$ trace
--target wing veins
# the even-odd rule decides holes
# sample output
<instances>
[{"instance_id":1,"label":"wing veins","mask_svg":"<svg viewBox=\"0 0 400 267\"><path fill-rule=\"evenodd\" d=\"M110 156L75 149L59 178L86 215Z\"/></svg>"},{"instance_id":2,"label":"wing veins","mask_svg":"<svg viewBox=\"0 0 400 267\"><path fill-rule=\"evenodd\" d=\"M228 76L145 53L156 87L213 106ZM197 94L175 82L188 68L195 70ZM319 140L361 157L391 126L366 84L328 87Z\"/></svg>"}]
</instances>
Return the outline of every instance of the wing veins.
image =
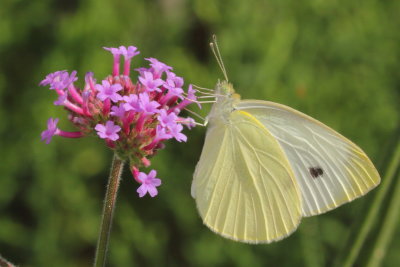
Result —
<instances>
[{"instance_id":1,"label":"wing veins","mask_svg":"<svg viewBox=\"0 0 400 267\"><path fill-rule=\"evenodd\" d=\"M247 172L248 172L251 179L253 185L256 190L258 199L259 199L259 203L263 203L262 198L261 196L263 195L261 192L259 187L255 181L253 175L252 176L250 169L246 166L248 166L248 164L244 165L247 167ZM264 224L267 225L267 217L268 217L265 212L264 208L262 208ZM272 210L271 203L270 203L268 194L266 194L266 196L268 199L268 201L267 201L270 208L270 210ZM267 227L266 229L266 234L268 240L269 238L269 232ZM240 144L239 145L243 156L243 154L242 149ZM273 219L275 222L274 215L272 215ZM245 159L247 158L243 157L244 160L247 160ZM265 187L264 190L265 192ZM262 207L262 205L260 206Z\"/></svg>"},{"instance_id":2,"label":"wing veins","mask_svg":"<svg viewBox=\"0 0 400 267\"><path fill-rule=\"evenodd\" d=\"M351 200L350 194L339 177L343 177L344 178L348 176L340 169L339 168L340 175L332 168L329 166L337 178L334 180L337 181L342 188L349 200L350 198ZM328 158L337 165L341 165L343 167L345 166L343 162L342 161L338 161L332 157L320 143L316 140L315 139L314 135L313 138L321 149L327 158ZM353 192L353 194L356 194L352 186L348 184L350 186L348 186ZM340 153L338 154L342 156L342 154ZM333 178L332 176L331 181L333 181L332 178Z\"/></svg>"},{"instance_id":3,"label":"wing veins","mask_svg":"<svg viewBox=\"0 0 400 267\"><path fill-rule=\"evenodd\" d=\"M209 202L210 203L212 203L214 200L216 194L215 193L216 188L218 188L218 185L221 180L222 179L218 179L216 182L215 186L212 188L214 188L212 193L211 194L211 198ZM212 207L210 204L204 216L204 217L205 222L207 218ZM220 149L217 158L221 157L220 156L220 154L222 154L223 149ZM217 165L218 164L214 164L214 165L211 172L211 174L213 170L214 170ZM223 157L223 164L225 164L226 158L227 157ZM224 143L226 136L226 132L224 134L223 141ZM219 212L219 208L217 214L215 218L218 218ZM225 191L227 182L224 187L224 191ZM208 179L207 187L210 181ZM223 171L222 170L221 168L219 172ZM219 204L220 206L220 203Z\"/></svg>"},{"instance_id":4,"label":"wing veins","mask_svg":"<svg viewBox=\"0 0 400 267\"><path fill-rule=\"evenodd\" d=\"M281 197L284 201L287 210L290 210L286 198L285 198L281 188L280 187L277 183L274 176L261 164L261 161L258 155L256 150L244 136L240 130L236 127L236 129L240 134L242 138L253 151L259 163L259 166L265 170L268 174L275 185L278 189L280 193ZM274 226L276 234L278 235L277 229L276 226L276 221L275 216L273 216ZM288 227L285 221L283 220L282 219L286 232L289 232ZM271 159L276 160L275 156L274 158L270 153L265 152L265 155L269 156ZM281 216L283 219L282 212L278 207L278 211ZM265 189L265 184L263 178L261 181ZM259 169L260 175L260 177L262 177L261 172ZM287 172L286 168L284 168L286 172ZM267 195L267 196L269 200L268 193ZM290 178L290 174L288 172L289 176Z\"/></svg>"}]
</instances>

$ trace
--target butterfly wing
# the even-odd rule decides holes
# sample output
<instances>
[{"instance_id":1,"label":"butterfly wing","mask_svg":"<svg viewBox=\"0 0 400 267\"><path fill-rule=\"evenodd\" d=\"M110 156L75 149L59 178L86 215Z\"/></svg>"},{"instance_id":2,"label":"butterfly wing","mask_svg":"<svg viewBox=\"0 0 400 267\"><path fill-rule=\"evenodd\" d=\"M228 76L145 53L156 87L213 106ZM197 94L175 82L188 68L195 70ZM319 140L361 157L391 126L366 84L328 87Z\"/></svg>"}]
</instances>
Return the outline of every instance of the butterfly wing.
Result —
<instances>
[{"instance_id":1,"label":"butterfly wing","mask_svg":"<svg viewBox=\"0 0 400 267\"><path fill-rule=\"evenodd\" d=\"M213 125L208 129L203 150L195 172L192 187L192 195L196 200L199 212L205 224L214 231L230 239L252 243L267 243L281 239L288 235L296 229L301 219L301 212L300 191L288 161L279 144L269 131L252 116L246 112L240 111L235 111L229 114L229 121L225 123L220 122Z\"/></svg>"},{"instance_id":2,"label":"butterfly wing","mask_svg":"<svg viewBox=\"0 0 400 267\"><path fill-rule=\"evenodd\" d=\"M300 186L302 199L302 210L303 216L310 216L326 212L330 210L365 194L380 183L379 174L365 153L356 145L324 124L300 112L286 106L271 102L254 100L243 100L235 108L248 112L259 120L271 133L277 139L284 151L294 171L297 182Z\"/></svg>"}]
</instances>

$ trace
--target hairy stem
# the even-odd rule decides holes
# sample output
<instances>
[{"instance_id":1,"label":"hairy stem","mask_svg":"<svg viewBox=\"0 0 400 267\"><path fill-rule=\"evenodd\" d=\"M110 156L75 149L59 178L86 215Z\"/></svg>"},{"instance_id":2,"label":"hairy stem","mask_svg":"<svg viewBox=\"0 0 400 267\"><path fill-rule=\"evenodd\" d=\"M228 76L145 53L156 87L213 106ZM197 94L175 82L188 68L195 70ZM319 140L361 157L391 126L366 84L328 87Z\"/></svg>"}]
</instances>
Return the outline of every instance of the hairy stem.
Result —
<instances>
[{"instance_id":1,"label":"hairy stem","mask_svg":"<svg viewBox=\"0 0 400 267\"><path fill-rule=\"evenodd\" d=\"M108 247L109 237L111 229L114 210L122 171L124 165L123 161L118 158L116 154L114 156L108 182L106 194L104 202L103 213L101 223L100 232L98 240L94 265L96 267L105 266L107 249Z\"/></svg>"}]
</instances>

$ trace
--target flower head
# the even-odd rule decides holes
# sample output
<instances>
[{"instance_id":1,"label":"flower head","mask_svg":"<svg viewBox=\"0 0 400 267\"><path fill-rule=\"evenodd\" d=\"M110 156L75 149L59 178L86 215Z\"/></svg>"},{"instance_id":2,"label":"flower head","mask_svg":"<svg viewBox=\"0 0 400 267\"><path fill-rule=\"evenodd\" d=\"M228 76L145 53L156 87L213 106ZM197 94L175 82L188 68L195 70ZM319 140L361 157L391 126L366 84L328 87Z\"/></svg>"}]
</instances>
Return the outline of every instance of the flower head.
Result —
<instances>
[{"instance_id":1,"label":"flower head","mask_svg":"<svg viewBox=\"0 0 400 267\"><path fill-rule=\"evenodd\" d=\"M153 197L157 194L157 188L161 183L160 179L156 178L156 170L151 171L148 175L138 170L143 167L148 167L151 163L151 159L157 151L165 147L164 141L173 138L180 142L188 140L186 136L182 133L184 124L190 128L195 125L194 120L188 117L180 117L180 111L195 100L195 91L190 87L186 98L183 91L184 80L172 72L172 67L154 58L146 58L150 66L137 68L139 75L131 79L130 74L130 67L132 58L140 53L135 46L121 47L115 48L104 48L113 54L112 74L101 80L101 84L97 84L93 72L86 73L82 89L76 86L76 71L69 73L64 70L50 73L39 85L47 85L57 93L58 98L53 104L61 105L69 112L68 117L72 124L78 129L74 132L61 131L57 126L58 120L50 118L46 130L41 133L42 140L49 143L54 135L70 138L77 138L90 135L100 137L123 160L128 161L134 177L141 185L138 190L140 197L148 193ZM123 71L120 72L121 60L124 60Z\"/></svg>"},{"instance_id":2,"label":"flower head","mask_svg":"<svg viewBox=\"0 0 400 267\"><path fill-rule=\"evenodd\" d=\"M156 177L157 172L155 170L151 170L147 176L144 172L140 172L138 176L138 180L142 183L140 187L137 190L138 194L139 192L139 197L142 197L145 196L148 192L151 197L155 197L158 193L157 187L161 185L161 180L157 178Z\"/></svg>"}]
</instances>

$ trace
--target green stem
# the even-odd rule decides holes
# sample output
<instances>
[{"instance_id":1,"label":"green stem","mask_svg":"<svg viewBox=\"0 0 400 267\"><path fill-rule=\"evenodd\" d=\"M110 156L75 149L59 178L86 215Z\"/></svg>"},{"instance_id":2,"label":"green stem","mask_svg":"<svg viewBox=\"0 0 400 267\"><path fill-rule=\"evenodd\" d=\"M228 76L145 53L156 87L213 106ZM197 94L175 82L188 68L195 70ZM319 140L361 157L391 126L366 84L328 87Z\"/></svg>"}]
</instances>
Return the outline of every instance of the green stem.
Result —
<instances>
[{"instance_id":1,"label":"green stem","mask_svg":"<svg viewBox=\"0 0 400 267\"><path fill-rule=\"evenodd\" d=\"M108 182L106 194L104 203L102 219L100 232L98 240L95 259L94 266L96 267L105 266L106 255L108 246L110 232L111 230L113 215L121 176L124 164L125 163L115 155L114 156Z\"/></svg>"},{"instance_id":2,"label":"green stem","mask_svg":"<svg viewBox=\"0 0 400 267\"><path fill-rule=\"evenodd\" d=\"M378 216L378 213L383 202L385 196L390 188L396 172L399 166L400 160L400 142L398 142L394 153L387 169L381 185L373 202L371 208L370 208L364 223L361 228L351 249L350 252L344 262L343 267L349 267L353 266L356 259L366 239L368 234L371 230Z\"/></svg>"},{"instance_id":3,"label":"green stem","mask_svg":"<svg viewBox=\"0 0 400 267\"><path fill-rule=\"evenodd\" d=\"M384 219L384 222L382 226L370 258L367 267L373 267L380 266L381 262L385 255L388 246L394 236L395 232L397 229L397 222L399 218L400 208L399 210L400 200L400 174L398 177L396 186L394 190L393 197L389 205L388 211Z\"/></svg>"}]
</instances>

